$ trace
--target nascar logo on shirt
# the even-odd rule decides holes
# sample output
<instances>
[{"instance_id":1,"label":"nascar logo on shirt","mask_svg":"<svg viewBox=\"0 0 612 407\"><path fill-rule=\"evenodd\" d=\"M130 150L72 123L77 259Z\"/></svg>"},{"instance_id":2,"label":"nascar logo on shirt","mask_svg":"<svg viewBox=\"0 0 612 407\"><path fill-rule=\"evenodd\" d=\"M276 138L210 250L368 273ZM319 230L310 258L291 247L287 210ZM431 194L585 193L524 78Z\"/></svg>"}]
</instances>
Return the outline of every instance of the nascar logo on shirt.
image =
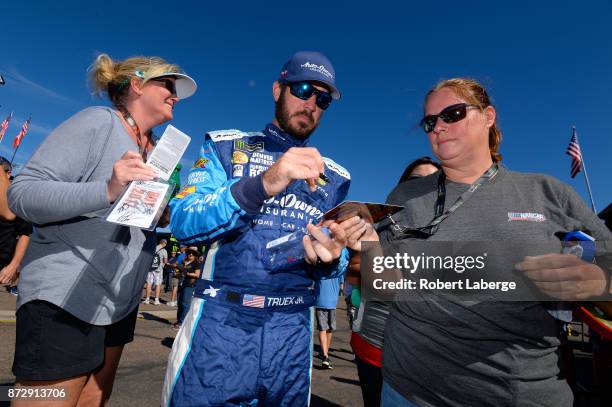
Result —
<instances>
[{"instance_id":1,"label":"nascar logo on shirt","mask_svg":"<svg viewBox=\"0 0 612 407\"><path fill-rule=\"evenodd\" d=\"M544 214L524 212L526 213L516 212L508 212L508 222L513 221L523 221L538 222L542 222L546 221Z\"/></svg>"}]
</instances>

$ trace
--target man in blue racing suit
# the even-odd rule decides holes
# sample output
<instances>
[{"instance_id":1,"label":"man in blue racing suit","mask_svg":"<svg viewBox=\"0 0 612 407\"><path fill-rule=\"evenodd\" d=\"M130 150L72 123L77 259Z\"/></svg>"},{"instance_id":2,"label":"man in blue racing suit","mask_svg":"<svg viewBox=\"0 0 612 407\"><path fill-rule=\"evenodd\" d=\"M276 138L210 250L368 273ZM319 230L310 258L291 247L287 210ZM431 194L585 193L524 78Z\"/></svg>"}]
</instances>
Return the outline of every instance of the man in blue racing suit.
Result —
<instances>
[{"instance_id":1,"label":"man in blue racing suit","mask_svg":"<svg viewBox=\"0 0 612 407\"><path fill-rule=\"evenodd\" d=\"M319 224L323 214L345 199L351 178L346 170L308 145L309 137L317 126L324 110L340 95L335 85L335 72L329 60L319 52L298 52L286 63L272 89L276 107L274 120L262 132L248 133L236 130L209 132L183 189L171 203L171 230L178 239L186 243L202 242L206 244L205 261L189 312L174 342L166 374L162 398L162 406L254 405L303 406L309 404L312 349L312 308L316 297L314 279L338 276L345 271L347 261L346 238L341 227L332 222L327 233ZM308 233L295 243L300 255L287 257L287 261L271 262L268 243L297 231Z\"/></svg>"}]
</instances>

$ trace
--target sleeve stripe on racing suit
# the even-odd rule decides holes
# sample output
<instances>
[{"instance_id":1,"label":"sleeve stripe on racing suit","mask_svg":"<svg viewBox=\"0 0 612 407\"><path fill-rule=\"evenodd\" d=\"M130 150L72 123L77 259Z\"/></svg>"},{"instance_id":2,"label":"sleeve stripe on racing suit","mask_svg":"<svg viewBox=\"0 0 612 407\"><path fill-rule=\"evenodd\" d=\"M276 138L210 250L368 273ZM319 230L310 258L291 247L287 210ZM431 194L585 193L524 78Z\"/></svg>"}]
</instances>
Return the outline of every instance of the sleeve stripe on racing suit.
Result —
<instances>
[{"instance_id":1,"label":"sleeve stripe on racing suit","mask_svg":"<svg viewBox=\"0 0 612 407\"><path fill-rule=\"evenodd\" d=\"M202 270L202 274L201 278L206 280L213 281L214 280L215 262L216 255L221 245L219 241L215 241L210 247L207 251L205 255L205 261Z\"/></svg>"}]
</instances>

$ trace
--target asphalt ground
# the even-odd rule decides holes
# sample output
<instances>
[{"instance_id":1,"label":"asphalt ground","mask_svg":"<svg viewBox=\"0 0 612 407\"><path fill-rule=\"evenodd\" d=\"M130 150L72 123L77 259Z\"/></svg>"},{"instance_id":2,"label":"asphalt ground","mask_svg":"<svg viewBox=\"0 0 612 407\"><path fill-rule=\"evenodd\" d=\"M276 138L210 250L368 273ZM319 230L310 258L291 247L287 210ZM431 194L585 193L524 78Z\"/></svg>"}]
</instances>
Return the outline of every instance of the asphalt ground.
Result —
<instances>
[{"instance_id":1,"label":"asphalt ground","mask_svg":"<svg viewBox=\"0 0 612 407\"><path fill-rule=\"evenodd\" d=\"M167 360L176 332L171 329L171 323L176 320L176 307L169 307L164 304L170 297L163 293L161 300L164 305L157 306L140 304L134 342L126 346L118 370L114 388L109 406L159 406L162 386ZM349 343L350 335L344 301L339 297L337 313L338 330L334 334L330 355L334 370L321 369L321 360L315 358L313 365L311 405L316 407L327 406L363 406L354 359ZM573 367L569 373L577 379L574 389L575 407L612 407L612 354L606 358L609 368L605 369L599 386L594 383L593 360L586 329L587 337L583 336L581 330L585 325L578 325L573 327L578 330L570 339L570 352ZM16 298L0 287L0 386L11 386L14 381L11 369L13 359L15 335L15 308ZM314 336L314 355L318 354L320 349L316 330ZM0 407L9 405L0 401Z\"/></svg>"},{"instance_id":2,"label":"asphalt ground","mask_svg":"<svg viewBox=\"0 0 612 407\"><path fill-rule=\"evenodd\" d=\"M176 307L169 307L164 304L170 297L163 293L161 300L164 305L157 306L141 304L133 342L126 346L118 369L114 387L109 406L159 406L163 381L168 357L176 333L169 325L176 320ZM344 301L339 298L337 314L338 329L334 335L330 352L333 370L322 369L320 360L315 358L313 365L311 406L363 406L354 357L349 344L350 336ZM0 353L0 385L11 385L15 382L11 370L13 359L15 335L14 316L16 297L0 289ZM318 336L315 330L314 339L315 346L314 355L318 354L319 350ZM0 402L0 406L9 404Z\"/></svg>"}]
</instances>

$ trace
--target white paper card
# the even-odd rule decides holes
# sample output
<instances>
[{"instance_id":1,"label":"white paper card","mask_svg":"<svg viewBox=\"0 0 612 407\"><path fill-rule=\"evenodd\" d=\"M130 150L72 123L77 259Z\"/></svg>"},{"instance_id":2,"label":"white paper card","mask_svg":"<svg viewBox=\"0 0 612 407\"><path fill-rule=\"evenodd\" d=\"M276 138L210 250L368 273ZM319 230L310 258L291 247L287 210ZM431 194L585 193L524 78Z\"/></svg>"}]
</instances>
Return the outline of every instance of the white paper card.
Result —
<instances>
[{"instance_id":1,"label":"white paper card","mask_svg":"<svg viewBox=\"0 0 612 407\"><path fill-rule=\"evenodd\" d=\"M161 207L164 203L168 189L171 185L165 182L145 181L132 181L127 190L113 207L106 219L107 221L124 225L142 228L150 228L153 223L157 224L157 217Z\"/></svg>"},{"instance_id":2,"label":"white paper card","mask_svg":"<svg viewBox=\"0 0 612 407\"><path fill-rule=\"evenodd\" d=\"M181 158L186 150L191 138L187 135L171 125L168 125L147 161L147 164L158 170L160 179L167 181L170 177Z\"/></svg>"}]
</instances>

